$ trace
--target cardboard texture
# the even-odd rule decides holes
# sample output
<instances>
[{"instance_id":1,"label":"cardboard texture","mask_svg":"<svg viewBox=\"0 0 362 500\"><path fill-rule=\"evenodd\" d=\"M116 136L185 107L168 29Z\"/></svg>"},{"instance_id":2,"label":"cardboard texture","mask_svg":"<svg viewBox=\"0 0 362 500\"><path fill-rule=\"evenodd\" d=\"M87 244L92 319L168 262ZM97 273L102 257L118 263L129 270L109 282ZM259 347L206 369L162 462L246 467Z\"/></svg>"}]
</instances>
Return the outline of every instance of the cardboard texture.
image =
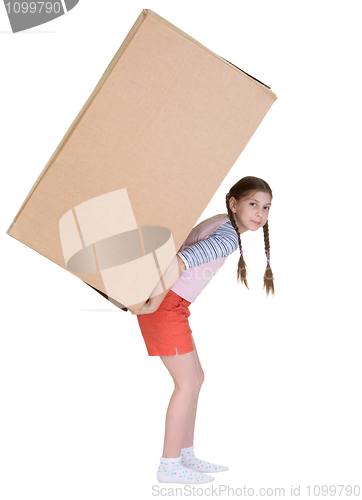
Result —
<instances>
[{"instance_id":1,"label":"cardboard texture","mask_svg":"<svg viewBox=\"0 0 362 500\"><path fill-rule=\"evenodd\" d=\"M170 272L169 267L177 252L277 97L270 88L211 51L149 9L144 8L85 104L71 125L26 198L7 233L78 277L117 306L137 313L155 290L170 288L178 277Z\"/></svg>"}]
</instances>

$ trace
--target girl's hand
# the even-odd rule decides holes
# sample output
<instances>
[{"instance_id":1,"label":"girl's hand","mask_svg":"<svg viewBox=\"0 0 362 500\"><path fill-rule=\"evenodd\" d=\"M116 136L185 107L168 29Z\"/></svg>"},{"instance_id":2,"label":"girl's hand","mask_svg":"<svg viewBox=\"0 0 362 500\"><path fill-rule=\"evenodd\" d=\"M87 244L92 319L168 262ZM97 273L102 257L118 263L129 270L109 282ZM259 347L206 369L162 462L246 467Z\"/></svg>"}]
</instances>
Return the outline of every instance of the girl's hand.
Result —
<instances>
[{"instance_id":1,"label":"girl's hand","mask_svg":"<svg viewBox=\"0 0 362 500\"><path fill-rule=\"evenodd\" d=\"M186 266L182 259L177 255L176 255L166 270L163 275L163 284L159 281L156 287L152 293L150 298L146 302L138 313L134 313L131 311L134 315L146 314L150 314L156 311L171 288L183 271L186 270ZM165 290L164 289L165 283L167 283L169 287Z\"/></svg>"},{"instance_id":2,"label":"girl's hand","mask_svg":"<svg viewBox=\"0 0 362 500\"><path fill-rule=\"evenodd\" d=\"M131 311L131 312L133 315L150 314L155 311L154 310L153 308L150 304L150 300L149 298L138 313L136 313Z\"/></svg>"}]
</instances>

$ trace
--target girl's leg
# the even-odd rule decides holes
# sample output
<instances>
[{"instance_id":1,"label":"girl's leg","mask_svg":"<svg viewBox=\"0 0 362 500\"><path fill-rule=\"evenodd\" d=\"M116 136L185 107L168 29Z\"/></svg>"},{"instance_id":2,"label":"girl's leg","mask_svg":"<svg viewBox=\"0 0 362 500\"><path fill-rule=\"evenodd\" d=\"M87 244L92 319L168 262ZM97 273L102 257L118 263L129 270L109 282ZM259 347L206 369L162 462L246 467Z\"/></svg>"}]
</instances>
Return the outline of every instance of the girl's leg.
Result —
<instances>
[{"instance_id":1,"label":"girl's leg","mask_svg":"<svg viewBox=\"0 0 362 500\"><path fill-rule=\"evenodd\" d=\"M192 407L183 442L182 448L186 448L193 445L194 434L196 414L198 401L199 391L200 393L201 386L204 380L204 374L198 355L195 343L193 337L192 337L194 348L196 354L200 384L199 390L193 402Z\"/></svg>"},{"instance_id":2,"label":"girl's leg","mask_svg":"<svg viewBox=\"0 0 362 500\"><path fill-rule=\"evenodd\" d=\"M172 458L179 457L184 443L185 436L195 400L196 400L202 383L200 377L197 355L195 350L189 353L166 356L159 356L168 370L173 379L175 386L173 393L170 400L166 415L165 435L163 453L163 458Z\"/></svg>"},{"instance_id":3,"label":"girl's leg","mask_svg":"<svg viewBox=\"0 0 362 500\"><path fill-rule=\"evenodd\" d=\"M219 465L199 459L194 455L194 449L193 442L195 422L198 399L199 391L193 403L193 404L185 435L184 442L181 453L181 462L183 466L199 472L216 472L227 471L228 467ZM201 381L200 388L202 383L204 380L204 375L198 355L194 340L193 341L194 347L198 363L199 376Z\"/></svg>"}]
</instances>

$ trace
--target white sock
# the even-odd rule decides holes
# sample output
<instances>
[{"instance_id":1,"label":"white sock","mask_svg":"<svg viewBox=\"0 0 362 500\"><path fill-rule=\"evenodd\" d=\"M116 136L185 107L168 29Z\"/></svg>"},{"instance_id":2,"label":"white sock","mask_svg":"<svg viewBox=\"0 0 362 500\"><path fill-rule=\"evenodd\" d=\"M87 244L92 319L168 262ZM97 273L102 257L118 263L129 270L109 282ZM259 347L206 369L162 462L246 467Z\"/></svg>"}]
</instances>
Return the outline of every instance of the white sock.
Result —
<instances>
[{"instance_id":1,"label":"white sock","mask_svg":"<svg viewBox=\"0 0 362 500\"><path fill-rule=\"evenodd\" d=\"M157 478L159 482L164 483L180 483L187 484L195 483L200 484L209 482L214 480L214 477L204 474L200 472L195 472L192 470L181 465L181 456L176 458L167 458L161 457L159 467L157 473Z\"/></svg>"},{"instance_id":2,"label":"white sock","mask_svg":"<svg viewBox=\"0 0 362 500\"><path fill-rule=\"evenodd\" d=\"M194 445L186 448L181 448L181 463L183 466L198 472L208 472L212 473L230 470L227 466L223 466L204 461L199 459L195 457L194 452Z\"/></svg>"}]
</instances>

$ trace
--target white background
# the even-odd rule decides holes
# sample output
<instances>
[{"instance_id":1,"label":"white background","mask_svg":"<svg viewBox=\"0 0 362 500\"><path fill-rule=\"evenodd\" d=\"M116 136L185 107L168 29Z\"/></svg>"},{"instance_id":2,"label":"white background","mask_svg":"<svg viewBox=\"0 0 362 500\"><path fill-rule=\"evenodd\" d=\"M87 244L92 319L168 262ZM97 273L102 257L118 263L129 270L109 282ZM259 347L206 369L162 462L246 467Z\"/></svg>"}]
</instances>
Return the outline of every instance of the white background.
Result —
<instances>
[{"instance_id":1,"label":"white background","mask_svg":"<svg viewBox=\"0 0 362 500\"><path fill-rule=\"evenodd\" d=\"M285 497L290 498L290 487L300 486L300 498L307 498L307 485L362 485L361 434L361 271L361 47L360 2L310 1L168 1L138 2L82 0L72 11L54 21L13 35L4 7L0 7L1 101L1 199L2 323L0 365L1 498L5 500L55 500L153 498L162 486L155 478L163 447L165 414L173 388L172 379L159 358L148 356L135 316L117 309L82 281L5 233L34 183L98 81L144 7L149 8L224 58L269 86L278 98L199 220L225 211L225 194L236 181L247 174L264 178L273 190L273 205L269 218L272 269L275 277L276 296L267 298L262 290L265 262L262 230L243 234L242 240L251 291L235 283L238 251L231 256L215 278L191 306L190 323L205 375L196 421L195 450L197 457L229 466L229 471L215 475L215 481L204 486L237 488L272 488L285 488Z\"/></svg>"}]
</instances>

